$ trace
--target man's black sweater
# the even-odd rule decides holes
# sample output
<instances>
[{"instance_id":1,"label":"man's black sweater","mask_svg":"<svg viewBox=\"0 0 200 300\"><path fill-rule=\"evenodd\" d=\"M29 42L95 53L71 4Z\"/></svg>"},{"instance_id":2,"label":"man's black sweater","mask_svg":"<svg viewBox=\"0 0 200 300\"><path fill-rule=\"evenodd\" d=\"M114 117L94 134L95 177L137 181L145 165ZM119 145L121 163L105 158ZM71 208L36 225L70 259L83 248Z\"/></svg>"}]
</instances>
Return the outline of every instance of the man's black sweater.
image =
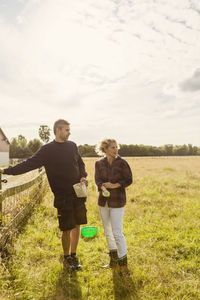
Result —
<instances>
[{"instance_id":1,"label":"man's black sweater","mask_svg":"<svg viewBox=\"0 0 200 300\"><path fill-rule=\"evenodd\" d=\"M85 170L85 165L78 151L78 149L75 143L70 141L60 143L55 141L55 140L43 146L31 157L15 166L4 169L4 173L10 175L17 175L25 173L37 168L44 166L45 168L49 183L53 193L58 195L61 191L69 194L73 193L73 184L80 182L80 178L88 176Z\"/></svg>"}]
</instances>

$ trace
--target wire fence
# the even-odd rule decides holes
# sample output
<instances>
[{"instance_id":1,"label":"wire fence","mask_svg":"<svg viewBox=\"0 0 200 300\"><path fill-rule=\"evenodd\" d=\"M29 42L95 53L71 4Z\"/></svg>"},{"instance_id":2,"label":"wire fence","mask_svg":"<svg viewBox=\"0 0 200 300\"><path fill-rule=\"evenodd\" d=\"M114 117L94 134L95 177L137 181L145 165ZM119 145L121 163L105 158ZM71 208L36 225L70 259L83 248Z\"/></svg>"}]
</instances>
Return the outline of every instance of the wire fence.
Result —
<instances>
[{"instance_id":1,"label":"wire fence","mask_svg":"<svg viewBox=\"0 0 200 300\"><path fill-rule=\"evenodd\" d=\"M2 180L5 184L6 182L5 178L4 181L0 173L0 247L1 251L4 248L7 241L10 240L19 229L24 222L31 213L36 205L41 202L42 199L48 188L46 173L43 169L38 169L38 173L33 179L28 182L11 187L2 189Z\"/></svg>"}]
</instances>

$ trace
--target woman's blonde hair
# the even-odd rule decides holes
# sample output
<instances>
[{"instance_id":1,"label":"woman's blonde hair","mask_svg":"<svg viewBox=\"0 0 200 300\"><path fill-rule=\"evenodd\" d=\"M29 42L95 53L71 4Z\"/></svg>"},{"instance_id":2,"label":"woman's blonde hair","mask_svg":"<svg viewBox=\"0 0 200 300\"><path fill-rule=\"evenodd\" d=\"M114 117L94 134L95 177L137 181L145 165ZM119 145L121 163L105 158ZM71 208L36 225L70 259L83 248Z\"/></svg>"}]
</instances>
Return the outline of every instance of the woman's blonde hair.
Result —
<instances>
[{"instance_id":1,"label":"woman's blonde hair","mask_svg":"<svg viewBox=\"0 0 200 300\"><path fill-rule=\"evenodd\" d=\"M106 151L105 153L105 151L112 143L116 143L118 147L119 150L119 146L116 140L114 139L106 139L108 138L104 139L97 144L95 149L96 153L100 156L105 156Z\"/></svg>"}]
</instances>

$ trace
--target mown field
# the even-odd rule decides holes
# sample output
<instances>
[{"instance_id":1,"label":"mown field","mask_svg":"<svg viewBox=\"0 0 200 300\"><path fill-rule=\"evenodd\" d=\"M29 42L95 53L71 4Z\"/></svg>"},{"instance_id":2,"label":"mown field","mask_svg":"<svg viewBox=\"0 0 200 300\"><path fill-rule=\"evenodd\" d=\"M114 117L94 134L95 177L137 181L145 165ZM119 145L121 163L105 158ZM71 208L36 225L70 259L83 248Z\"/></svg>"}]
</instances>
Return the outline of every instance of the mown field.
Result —
<instances>
[{"instance_id":1,"label":"mown field","mask_svg":"<svg viewBox=\"0 0 200 300\"><path fill-rule=\"evenodd\" d=\"M97 193L93 178L95 158L85 158L86 167L89 174L89 195L87 203L88 217L88 224L98 226L99 230L98 235L93 239L80 239L78 253L84 270L71 274L66 273L62 266L62 250L60 240L60 234L57 224L56 212L52 205L53 199L51 192L47 194L43 202L31 218L23 231L8 249L8 256L2 260L0 268L0 299L50 299L54 300L91 299L144 299L200 299L200 157L152 157L147 158L127 158L134 174L134 183L127 190L127 204L125 209L124 232L127 240L130 275L122 278L110 270L105 270L100 267L108 260L108 252L97 207Z\"/></svg>"}]
</instances>

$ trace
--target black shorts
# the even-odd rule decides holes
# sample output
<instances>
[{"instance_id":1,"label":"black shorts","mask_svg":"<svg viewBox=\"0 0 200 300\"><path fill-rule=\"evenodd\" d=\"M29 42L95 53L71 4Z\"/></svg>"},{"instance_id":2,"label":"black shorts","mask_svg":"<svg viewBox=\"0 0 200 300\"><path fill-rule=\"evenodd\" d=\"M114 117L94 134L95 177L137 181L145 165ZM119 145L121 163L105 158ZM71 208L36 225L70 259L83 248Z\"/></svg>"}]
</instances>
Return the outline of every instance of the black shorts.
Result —
<instances>
[{"instance_id":1,"label":"black shorts","mask_svg":"<svg viewBox=\"0 0 200 300\"><path fill-rule=\"evenodd\" d=\"M54 206L57 207L58 215L59 227L61 231L63 231L70 230L76 227L76 225L87 224L87 210L85 204L86 198L79 198L75 196L77 195L69 195L61 194L63 195L55 196L54 202Z\"/></svg>"}]
</instances>

